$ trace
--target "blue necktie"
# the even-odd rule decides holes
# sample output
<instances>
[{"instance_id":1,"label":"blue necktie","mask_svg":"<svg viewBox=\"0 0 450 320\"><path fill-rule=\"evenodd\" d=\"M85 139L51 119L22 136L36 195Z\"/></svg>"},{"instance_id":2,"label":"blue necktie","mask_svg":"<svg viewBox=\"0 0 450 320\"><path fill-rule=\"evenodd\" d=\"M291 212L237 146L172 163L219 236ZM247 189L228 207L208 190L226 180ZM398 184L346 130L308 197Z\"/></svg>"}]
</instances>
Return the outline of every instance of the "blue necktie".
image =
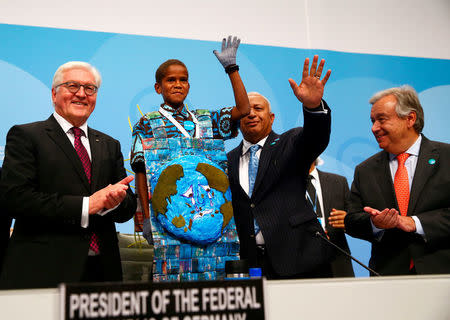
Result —
<instances>
[{"instance_id":1,"label":"blue necktie","mask_svg":"<svg viewBox=\"0 0 450 320\"><path fill-rule=\"evenodd\" d=\"M248 169L249 186L249 190L248 194L250 198L252 195L253 190L258 170L259 160L256 155L256 152L262 147L259 145L252 145L249 149L250 153L250 157ZM260 229L256 221L256 219L254 219L255 236L259 231Z\"/></svg>"}]
</instances>

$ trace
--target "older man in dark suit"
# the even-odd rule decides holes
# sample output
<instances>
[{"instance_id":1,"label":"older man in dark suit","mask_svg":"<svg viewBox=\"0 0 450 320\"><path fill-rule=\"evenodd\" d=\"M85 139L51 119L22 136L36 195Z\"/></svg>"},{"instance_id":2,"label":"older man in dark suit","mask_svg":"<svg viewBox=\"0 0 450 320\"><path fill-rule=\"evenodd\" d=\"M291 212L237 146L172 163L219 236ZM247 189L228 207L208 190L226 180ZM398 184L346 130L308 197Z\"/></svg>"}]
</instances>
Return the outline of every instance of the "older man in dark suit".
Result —
<instances>
[{"instance_id":1,"label":"older man in dark suit","mask_svg":"<svg viewBox=\"0 0 450 320\"><path fill-rule=\"evenodd\" d=\"M122 278L119 252L115 227L115 222L125 222L133 216L136 208L135 198L128 186L133 177L126 177L119 142L108 136L87 126L87 120L94 109L101 78L97 70L86 62L67 62L56 71L52 86L52 99L55 111L47 120L12 127L7 136L0 190L3 204L10 215L15 218L15 226L7 251L0 283L1 288L55 287L62 282L95 281L116 281Z\"/></svg>"},{"instance_id":2,"label":"older man in dark suit","mask_svg":"<svg viewBox=\"0 0 450 320\"><path fill-rule=\"evenodd\" d=\"M370 101L372 105L371 116L373 133L382 151L369 158L356 167L351 192L349 213L345 218L345 225L348 234L371 242L373 246L369 266L382 275L432 274L450 273L450 144L431 141L421 134L424 124L424 113L416 92L409 85L385 90L374 95Z\"/></svg>"},{"instance_id":3,"label":"older man in dark suit","mask_svg":"<svg viewBox=\"0 0 450 320\"><path fill-rule=\"evenodd\" d=\"M244 139L242 143L228 154L230 187L232 192L234 214L241 246L241 257L249 260L250 265L261 266L266 277L270 279L301 278L331 276L329 245L315 235L316 231L324 234L315 214L304 197L310 164L327 146L330 133L331 111L322 99L325 84L331 73L329 69L324 78L320 80L325 61L319 63L316 55L309 71L309 59L305 60L301 84L297 85L293 79L289 80L295 96L303 103L304 119L304 128L295 128L279 135L272 131L272 124L275 116L270 110L270 105L266 98L257 93L249 93L251 109L250 114L240 120L240 126Z\"/></svg>"}]
</instances>

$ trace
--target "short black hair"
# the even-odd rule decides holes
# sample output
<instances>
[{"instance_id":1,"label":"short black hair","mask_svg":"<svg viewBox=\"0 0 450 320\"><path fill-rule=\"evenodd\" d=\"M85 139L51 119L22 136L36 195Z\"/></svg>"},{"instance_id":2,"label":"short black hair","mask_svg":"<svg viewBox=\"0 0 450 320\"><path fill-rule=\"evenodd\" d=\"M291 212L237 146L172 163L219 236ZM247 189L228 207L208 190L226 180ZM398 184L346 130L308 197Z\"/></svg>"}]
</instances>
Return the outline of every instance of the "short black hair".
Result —
<instances>
[{"instance_id":1,"label":"short black hair","mask_svg":"<svg viewBox=\"0 0 450 320\"><path fill-rule=\"evenodd\" d=\"M156 71L155 76L155 81L160 84L162 80L165 76L168 68L169 67L172 65L178 65L183 66L186 70L187 74L188 72L188 70L185 64L181 61L177 59L169 59L161 64Z\"/></svg>"}]
</instances>

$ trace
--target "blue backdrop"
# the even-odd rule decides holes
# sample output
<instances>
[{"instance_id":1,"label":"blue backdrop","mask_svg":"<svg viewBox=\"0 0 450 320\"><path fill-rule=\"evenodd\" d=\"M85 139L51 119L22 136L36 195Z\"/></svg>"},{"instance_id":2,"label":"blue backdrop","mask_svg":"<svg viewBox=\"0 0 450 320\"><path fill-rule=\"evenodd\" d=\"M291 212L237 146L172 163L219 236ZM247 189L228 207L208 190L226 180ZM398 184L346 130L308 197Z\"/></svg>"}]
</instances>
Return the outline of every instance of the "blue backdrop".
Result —
<instances>
[{"instance_id":1,"label":"blue backdrop","mask_svg":"<svg viewBox=\"0 0 450 320\"><path fill-rule=\"evenodd\" d=\"M97 67L102 74L103 82L98 96L96 109L89 120L89 126L108 133L120 141L125 158L129 157L131 134L129 123L134 124L140 117L139 105L143 112L154 111L163 100L153 90L155 69L166 59L175 58L182 60L189 69L191 89L187 101L187 106L214 108L234 105L234 99L229 80L212 51L220 48L221 38L227 35L218 35L217 42L55 29L0 24L0 97L1 105L0 132L0 166L3 161L6 133L12 125L45 119L53 112L50 89L53 75L59 65L71 60L87 61ZM310 50L241 44L237 55L241 75L248 91L257 91L268 97L275 115L274 130L280 133L303 123L300 104L293 95L287 79L292 78L299 82L304 59L317 54L326 60L326 68L332 69L332 75L326 86L325 98L332 109L332 135L330 144L322 156L325 162L319 169L344 175L351 184L354 166L379 150L370 130L370 105L367 100L378 90L409 83L418 91L425 113L425 123L424 134L431 139L450 142L450 133L446 124L450 115L450 60L445 60L349 53L324 50ZM367 263L370 255L370 245L366 242L348 237L353 255ZM120 232L133 233L133 222L117 225ZM225 143L228 152L242 140L238 138ZM368 276L366 272L356 264L355 269L357 276Z\"/></svg>"}]
</instances>

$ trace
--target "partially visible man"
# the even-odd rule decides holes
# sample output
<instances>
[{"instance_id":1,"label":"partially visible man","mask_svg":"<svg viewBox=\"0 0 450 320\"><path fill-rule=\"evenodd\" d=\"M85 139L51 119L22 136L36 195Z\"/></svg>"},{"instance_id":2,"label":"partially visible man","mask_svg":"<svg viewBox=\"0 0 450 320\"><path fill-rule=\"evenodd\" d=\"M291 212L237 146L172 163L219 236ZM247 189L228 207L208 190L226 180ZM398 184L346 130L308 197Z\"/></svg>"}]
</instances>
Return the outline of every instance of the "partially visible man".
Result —
<instances>
[{"instance_id":1,"label":"partially visible man","mask_svg":"<svg viewBox=\"0 0 450 320\"><path fill-rule=\"evenodd\" d=\"M330 240L339 247L350 253L350 249L346 240L344 219L347 213L348 207L349 188L346 178L342 176L316 169L320 159L318 157L311 165L308 180L306 195L307 200L312 206L318 217L318 219ZM335 258L331 263L332 273L333 277L354 277L354 273L351 261L349 257L338 251Z\"/></svg>"},{"instance_id":2,"label":"partially visible man","mask_svg":"<svg viewBox=\"0 0 450 320\"><path fill-rule=\"evenodd\" d=\"M382 151L369 158L356 167L351 191L350 208L345 220L346 232L355 237L372 242L372 251L369 266L382 275L430 274L450 273L450 144L428 140L421 132L424 126L424 113L416 92L410 85L385 90L375 94L370 100L371 108L372 131Z\"/></svg>"},{"instance_id":3,"label":"partially visible man","mask_svg":"<svg viewBox=\"0 0 450 320\"><path fill-rule=\"evenodd\" d=\"M6 249L8 245L10 235L10 231L12 220L12 218L5 212L5 208L4 207L0 205L0 275L1 273ZM0 179L1 177L1 172L2 168L0 166Z\"/></svg>"},{"instance_id":4,"label":"partially visible man","mask_svg":"<svg viewBox=\"0 0 450 320\"><path fill-rule=\"evenodd\" d=\"M250 265L262 267L264 275L269 279L325 277L331 276L330 262L331 250L329 244L315 236L316 232L324 233L312 209L307 203L304 196L310 164L327 146L330 134L331 111L322 99L325 85L331 73L329 69L321 81L324 63L323 59L318 66L318 56L315 56L309 71L309 59L305 60L301 82L298 86L293 79L289 79L293 91L298 100L303 103L304 127L291 129L280 136L271 130L275 115L271 112L268 100L258 93L250 93L249 98L251 109L250 113L239 121L244 140L238 147L228 153L229 175L234 214L240 241L241 258L248 259Z\"/></svg>"},{"instance_id":5,"label":"partially visible man","mask_svg":"<svg viewBox=\"0 0 450 320\"><path fill-rule=\"evenodd\" d=\"M0 288L23 288L54 287L63 282L94 281L118 281L122 279L121 265L114 222L125 222L133 216L136 208L136 200L128 185L133 176L126 177L119 142L108 136L87 126L87 120L95 108L98 89L101 83L100 73L86 62L69 62L57 68L52 85L52 99L55 111L47 120L12 127L8 132L0 188L3 206L15 220L15 227L8 246L0 282Z\"/></svg>"}]
</instances>

